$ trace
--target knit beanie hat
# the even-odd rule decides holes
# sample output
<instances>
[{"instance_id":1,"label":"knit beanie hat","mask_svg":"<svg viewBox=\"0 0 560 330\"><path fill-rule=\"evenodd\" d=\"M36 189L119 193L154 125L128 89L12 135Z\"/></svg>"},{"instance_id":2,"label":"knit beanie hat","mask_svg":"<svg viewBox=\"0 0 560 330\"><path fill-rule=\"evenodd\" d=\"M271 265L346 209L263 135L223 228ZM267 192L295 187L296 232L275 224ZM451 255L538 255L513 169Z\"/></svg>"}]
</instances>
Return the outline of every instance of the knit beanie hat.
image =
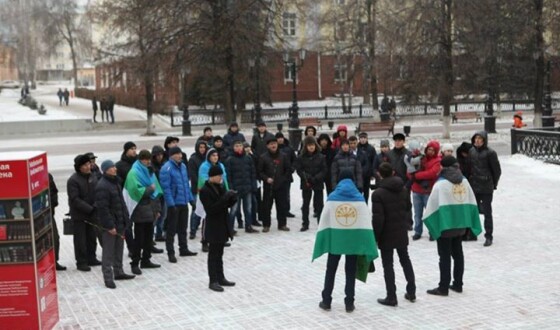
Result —
<instances>
[{"instance_id":1,"label":"knit beanie hat","mask_svg":"<svg viewBox=\"0 0 560 330\"><path fill-rule=\"evenodd\" d=\"M74 160L74 167L76 172L79 172L81 166L87 163L91 160L89 156L84 154L80 154L76 156Z\"/></svg>"},{"instance_id":2,"label":"knit beanie hat","mask_svg":"<svg viewBox=\"0 0 560 330\"><path fill-rule=\"evenodd\" d=\"M170 148L169 150L169 154L170 156L178 153L182 153L182 151L180 147L175 146L175 147Z\"/></svg>"},{"instance_id":3,"label":"knit beanie hat","mask_svg":"<svg viewBox=\"0 0 560 330\"><path fill-rule=\"evenodd\" d=\"M451 156L446 156L444 157L443 157L440 163L442 167L449 167L457 163L457 159L455 157Z\"/></svg>"},{"instance_id":4,"label":"knit beanie hat","mask_svg":"<svg viewBox=\"0 0 560 330\"><path fill-rule=\"evenodd\" d=\"M106 160L102 162L101 167L102 172L104 173L111 168L116 166L112 160Z\"/></svg>"},{"instance_id":5,"label":"knit beanie hat","mask_svg":"<svg viewBox=\"0 0 560 330\"><path fill-rule=\"evenodd\" d=\"M380 141L380 147L390 147L390 143L389 140L385 139L384 139Z\"/></svg>"},{"instance_id":6,"label":"knit beanie hat","mask_svg":"<svg viewBox=\"0 0 560 330\"><path fill-rule=\"evenodd\" d=\"M454 150L453 145L450 143L444 143L443 145L442 143L441 149L442 153L444 151L451 151L453 152Z\"/></svg>"},{"instance_id":7,"label":"knit beanie hat","mask_svg":"<svg viewBox=\"0 0 560 330\"><path fill-rule=\"evenodd\" d=\"M133 148L137 146L136 145L134 142L129 141L125 143L123 147L124 152L128 151L128 150Z\"/></svg>"}]
</instances>

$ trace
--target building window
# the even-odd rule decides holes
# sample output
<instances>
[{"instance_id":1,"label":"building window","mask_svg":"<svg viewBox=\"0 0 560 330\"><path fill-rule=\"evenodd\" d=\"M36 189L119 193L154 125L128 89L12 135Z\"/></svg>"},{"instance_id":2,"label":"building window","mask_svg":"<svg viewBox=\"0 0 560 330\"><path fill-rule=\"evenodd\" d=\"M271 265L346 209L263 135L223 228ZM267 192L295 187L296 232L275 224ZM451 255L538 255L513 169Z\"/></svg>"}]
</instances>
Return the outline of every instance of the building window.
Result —
<instances>
[{"instance_id":1,"label":"building window","mask_svg":"<svg viewBox=\"0 0 560 330\"><path fill-rule=\"evenodd\" d=\"M284 65L284 80L285 82L289 82L293 81L292 68L292 64L289 63ZM296 74L296 80L297 78L297 72Z\"/></svg>"},{"instance_id":2,"label":"building window","mask_svg":"<svg viewBox=\"0 0 560 330\"><path fill-rule=\"evenodd\" d=\"M63 70L64 68L64 64L57 64L56 67L56 69Z\"/></svg>"},{"instance_id":3,"label":"building window","mask_svg":"<svg viewBox=\"0 0 560 330\"><path fill-rule=\"evenodd\" d=\"M335 65L334 68L334 79L335 83L342 83L347 81L347 69L346 65Z\"/></svg>"},{"instance_id":4,"label":"building window","mask_svg":"<svg viewBox=\"0 0 560 330\"><path fill-rule=\"evenodd\" d=\"M296 34L296 14L294 13L284 13L283 16L283 34L286 36L295 36Z\"/></svg>"}]
</instances>

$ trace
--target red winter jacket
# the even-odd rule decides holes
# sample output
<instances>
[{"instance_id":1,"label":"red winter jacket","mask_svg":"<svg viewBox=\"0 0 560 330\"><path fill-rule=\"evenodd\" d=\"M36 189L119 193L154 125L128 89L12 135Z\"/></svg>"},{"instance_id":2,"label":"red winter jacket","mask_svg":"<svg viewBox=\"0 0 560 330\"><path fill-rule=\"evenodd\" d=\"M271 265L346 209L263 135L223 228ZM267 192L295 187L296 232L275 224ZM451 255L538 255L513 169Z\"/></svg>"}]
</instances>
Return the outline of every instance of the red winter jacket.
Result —
<instances>
[{"instance_id":1,"label":"red winter jacket","mask_svg":"<svg viewBox=\"0 0 560 330\"><path fill-rule=\"evenodd\" d=\"M430 157L426 155L421 161L421 165L420 170L414 173L415 180L412 185L411 190L414 192L422 194L430 194L433 186L437 180L441 167L440 163L441 159L441 156L439 152L440 148L440 145L438 141L429 141L424 151L425 155L428 147L432 147L434 150L434 156Z\"/></svg>"},{"instance_id":2,"label":"red winter jacket","mask_svg":"<svg viewBox=\"0 0 560 330\"><path fill-rule=\"evenodd\" d=\"M336 150L340 148L341 143L341 139L338 135L333 141L331 147L334 150ZM346 134L344 138L345 139L347 140L349 138L348 135L348 130L346 125L339 125L337 128L337 133L341 131L344 131Z\"/></svg>"}]
</instances>

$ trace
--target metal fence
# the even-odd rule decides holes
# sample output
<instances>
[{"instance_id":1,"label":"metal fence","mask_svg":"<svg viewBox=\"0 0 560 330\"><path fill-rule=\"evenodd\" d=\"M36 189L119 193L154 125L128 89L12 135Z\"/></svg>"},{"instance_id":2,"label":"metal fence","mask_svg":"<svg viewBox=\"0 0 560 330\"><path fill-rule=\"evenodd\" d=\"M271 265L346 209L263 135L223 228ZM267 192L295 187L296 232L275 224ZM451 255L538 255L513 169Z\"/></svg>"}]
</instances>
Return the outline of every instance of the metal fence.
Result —
<instances>
[{"instance_id":1,"label":"metal fence","mask_svg":"<svg viewBox=\"0 0 560 330\"><path fill-rule=\"evenodd\" d=\"M355 106L344 109L340 106L307 107L299 109L298 113L300 118L309 117L314 117L322 120L341 119L372 118L374 111L371 105L364 105L360 104ZM225 118L223 109L218 108L216 109L197 109L189 110L189 119L192 125L208 125L225 124ZM420 104L397 104L396 116L439 115L443 112L443 108L442 104L428 103ZM529 100L509 100L494 104L494 111L500 109L505 112L526 111L533 110L533 101ZM286 108L269 108L261 110L261 116L264 121L269 122L281 122L289 120L289 110ZM460 101L451 104L451 112L469 112L473 111L483 113L486 109L487 104L484 102ZM173 127L181 125L183 118L183 113L175 108L170 110L171 124ZM254 123L255 113L254 109L247 109L242 111L241 123ZM560 109L560 99L555 99L552 103L553 109Z\"/></svg>"},{"instance_id":2,"label":"metal fence","mask_svg":"<svg viewBox=\"0 0 560 330\"><path fill-rule=\"evenodd\" d=\"M511 129L511 153L514 154L518 153L540 160L551 163L560 164L560 127L551 128L535 130L515 129Z\"/></svg>"}]
</instances>

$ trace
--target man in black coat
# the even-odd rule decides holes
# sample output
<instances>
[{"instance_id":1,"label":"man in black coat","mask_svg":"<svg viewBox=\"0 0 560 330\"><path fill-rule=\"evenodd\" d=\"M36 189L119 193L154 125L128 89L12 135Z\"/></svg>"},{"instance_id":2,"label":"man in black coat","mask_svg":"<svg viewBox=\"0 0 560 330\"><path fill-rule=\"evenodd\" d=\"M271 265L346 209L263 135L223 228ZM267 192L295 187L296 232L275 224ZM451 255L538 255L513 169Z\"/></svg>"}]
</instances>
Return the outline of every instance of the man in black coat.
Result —
<instances>
[{"instance_id":1,"label":"man in black coat","mask_svg":"<svg viewBox=\"0 0 560 330\"><path fill-rule=\"evenodd\" d=\"M253 135L251 143L251 148L253 149L253 153L258 157L259 157L267 151L266 141L271 140L269 139L275 138L273 134L267 131L267 127L265 122L261 120L261 121L257 122L257 134Z\"/></svg>"},{"instance_id":2,"label":"man in black coat","mask_svg":"<svg viewBox=\"0 0 560 330\"><path fill-rule=\"evenodd\" d=\"M303 141L303 147L300 155L297 159L296 164L297 173L300 177L303 203L301 208L302 212L302 227L299 231L307 231L309 228L309 205L313 193L313 202L314 214L316 214L319 218L323 208L323 186L327 173L327 167L324 154L321 154L320 148L313 136L306 136Z\"/></svg>"},{"instance_id":3,"label":"man in black coat","mask_svg":"<svg viewBox=\"0 0 560 330\"><path fill-rule=\"evenodd\" d=\"M112 289L117 288L113 280L126 280L134 278L136 276L124 273L123 266L123 242L125 229L129 226L130 222L128 211L122 193L122 187L119 180L116 167L111 160L105 160L101 166L103 176L95 188L95 203L97 207L97 215L99 222L104 229L103 234L102 269L103 277L106 287Z\"/></svg>"},{"instance_id":4,"label":"man in black coat","mask_svg":"<svg viewBox=\"0 0 560 330\"><path fill-rule=\"evenodd\" d=\"M63 271L67 269L66 267L58 263L59 259L60 239L59 233L56 222L55 217L55 208L59 205L58 198L58 189L54 181L54 179L50 172L48 173L49 183L49 192L51 208L51 213L53 233L53 239L55 256L56 264L56 271Z\"/></svg>"},{"instance_id":5,"label":"man in black coat","mask_svg":"<svg viewBox=\"0 0 560 330\"><path fill-rule=\"evenodd\" d=\"M368 136L366 132L360 132L359 135L359 142L357 146L357 157L361 164L362 170L363 181L362 190L366 203L370 202L369 201L370 182L373 177L373 163L376 157L376 151L374 147L368 143Z\"/></svg>"},{"instance_id":6,"label":"man in black coat","mask_svg":"<svg viewBox=\"0 0 560 330\"><path fill-rule=\"evenodd\" d=\"M409 242L407 232L409 223L407 217L407 206L410 202L409 194L405 187L401 178L393 175L394 172L389 163L385 162L379 166L379 172L382 178L377 188L372 194L372 212L374 232L376 236L377 243L381 253L387 296L383 299L378 299L378 303L389 306L397 306L397 301L395 281L395 276L393 266L393 250L396 249L407 283L405 298L413 303L416 298L415 294L416 290L414 271L409 257L407 247Z\"/></svg>"},{"instance_id":7,"label":"man in black coat","mask_svg":"<svg viewBox=\"0 0 560 330\"><path fill-rule=\"evenodd\" d=\"M134 142L128 141L123 146L123 152L119 161L115 165L117 169L117 175L120 179L121 186L125 182L129 171L137 158L137 148ZM127 227L125 233L125 237L127 248L130 254L133 250L134 243L133 240L133 231L132 227Z\"/></svg>"},{"instance_id":8,"label":"man in black coat","mask_svg":"<svg viewBox=\"0 0 560 330\"><path fill-rule=\"evenodd\" d=\"M221 163L225 163L230 154L229 150L224 147L224 141L221 136L217 135L216 135L213 140L213 148L218 152L219 160Z\"/></svg>"},{"instance_id":9,"label":"man in black coat","mask_svg":"<svg viewBox=\"0 0 560 330\"><path fill-rule=\"evenodd\" d=\"M70 215L72 219L74 227L74 233L73 237L75 258L76 260L77 269L81 271L91 271L90 266L96 266L102 264L96 257L96 228L87 222L96 224L95 206L95 188L97 184L97 180L95 176L91 174L90 158L85 155L78 155L74 160L74 165L75 173L67 180L67 190L69 202Z\"/></svg>"},{"instance_id":10,"label":"man in black coat","mask_svg":"<svg viewBox=\"0 0 560 330\"><path fill-rule=\"evenodd\" d=\"M191 154L189 160L187 164L187 169L190 182L191 193L195 199L198 194L198 179L199 169L201 165L206 159L206 154L209 149L207 143L203 140L199 139L195 145L195 152ZM197 231L202 219L195 213L195 209L196 205L194 203L191 205L193 208L191 213L190 222L190 232L189 239L195 239Z\"/></svg>"},{"instance_id":11,"label":"man in black coat","mask_svg":"<svg viewBox=\"0 0 560 330\"><path fill-rule=\"evenodd\" d=\"M234 143L238 141L243 142L241 143L246 142L246 140L244 136L240 131L239 133L239 127L237 123L236 122L232 122L229 126L228 130L226 135L224 135L223 140L225 149L231 154L233 150ZM226 160L221 160L224 161Z\"/></svg>"},{"instance_id":12,"label":"man in black coat","mask_svg":"<svg viewBox=\"0 0 560 330\"><path fill-rule=\"evenodd\" d=\"M334 188L339 181L338 177L343 170L346 169L350 171L353 175L353 180L359 190L362 191L363 186L362 171L361 165L356 156L350 151L349 140L342 140L340 150L334 159L332 164L331 171L331 181Z\"/></svg>"},{"instance_id":13,"label":"man in black coat","mask_svg":"<svg viewBox=\"0 0 560 330\"><path fill-rule=\"evenodd\" d=\"M484 215L485 241L484 246L490 246L493 242L493 220L492 209L493 191L497 189L498 182L501 175L501 166L497 155L495 151L487 146L487 134L484 130L474 134L471 141L473 146L469 151L470 175L468 179L473 190L480 210Z\"/></svg>"},{"instance_id":14,"label":"man in black coat","mask_svg":"<svg viewBox=\"0 0 560 330\"><path fill-rule=\"evenodd\" d=\"M288 185L286 193L287 193L287 214L286 212L287 217L292 218L296 216L290 211L291 207L291 199L290 197L291 185L293 181L293 176L292 174L295 170L296 154L294 150L290 145L289 141L284 137L283 133L278 132L275 134L278 144L278 148L280 152L286 155L292 167L289 177Z\"/></svg>"},{"instance_id":15,"label":"man in black coat","mask_svg":"<svg viewBox=\"0 0 560 330\"><path fill-rule=\"evenodd\" d=\"M336 155L336 151L332 149L332 142L328 134L322 133L324 134L320 134L317 140L318 143L321 148L321 152L325 157L327 168L327 173L324 181L326 190L328 195L333 191L333 187L331 179L331 173L332 163ZM316 215L313 216L317 217Z\"/></svg>"},{"instance_id":16,"label":"man in black coat","mask_svg":"<svg viewBox=\"0 0 560 330\"><path fill-rule=\"evenodd\" d=\"M93 152L88 152L84 154L89 157L90 157L91 170L92 174L96 176L97 180L100 180L102 176L102 173L99 167L96 163L97 156L95 156Z\"/></svg>"},{"instance_id":17,"label":"man in black coat","mask_svg":"<svg viewBox=\"0 0 560 330\"><path fill-rule=\"evenodd\" d=\"M258 233L258 230L253 229L252 222L254 209L253 200L253 192L256 191L256 171L253 159L245 153L242 141L235 141L233 145L233 153L225 163L226 172L232 174L228 176L228 183L231 190L237 191L238 201L232 208L229 217L229 224L232 229L235 222L235 218L238 214L241 204L243 204L243 211L245 215L245 232L250 233Z\"/></svg>"},{"instance_id":18,"label":"man in black coat","mask_svg":"<svg viewBox=\"0 0 560 330\"><path fill-rule=\"evenodd\" d=\"M262 210L263 232L269 232L271 224L271 213L273 202L275 202L276 206L278 225L278 229L282 231L287 231L291 230L287 226L287 214L288 209L287 192L289 180L291 173L291 165L287 156L278 150L278 144L276 138L272 137L267 142L268 151L262 154L259 159L258 174L263 183L263 197Z\"/></svg>"},{"instance_id":19,"label":"man in black coat","mask_svg":"<svg viewBox=\"0 0 560 330\"><path fill-rule=\"evenodd\" d=\"M405 135L401 133L398 133L393 135L394 147L388 153L389 162L394 171L396 175L400 177L406 185L408 179L407 172L407 168L404 160L406 156L410 155L410 151L404 146L405 140ZM411 205L407 212L407 217L410 223L409 229L412 230L412 224L414 223L412 217L412 207ZM410 189L409 194L410 196Z\"/></svg>"},{"instance_id":20,"label":"man in black coat","mask_svg":"<svg viewBox=\"0 0 560 330\"><path fill-rule=\"evenodd\" d=\"M219 292L224 292L224 286L233 286L236 284L227 280L224 275L223 264L223 255L225 243L229 240L233 238L233 232L228 224L228 208L232 206L236 203L236 195L234 191L230 190L226 192L222 182L222 170L220 166L214 165L209 169L209 178L200 191L200 199L206 212L206 219L204 225L204 236L206 241L209 245L208 260L209 288L214 291Z\"/></svg>"}]
</instances>

